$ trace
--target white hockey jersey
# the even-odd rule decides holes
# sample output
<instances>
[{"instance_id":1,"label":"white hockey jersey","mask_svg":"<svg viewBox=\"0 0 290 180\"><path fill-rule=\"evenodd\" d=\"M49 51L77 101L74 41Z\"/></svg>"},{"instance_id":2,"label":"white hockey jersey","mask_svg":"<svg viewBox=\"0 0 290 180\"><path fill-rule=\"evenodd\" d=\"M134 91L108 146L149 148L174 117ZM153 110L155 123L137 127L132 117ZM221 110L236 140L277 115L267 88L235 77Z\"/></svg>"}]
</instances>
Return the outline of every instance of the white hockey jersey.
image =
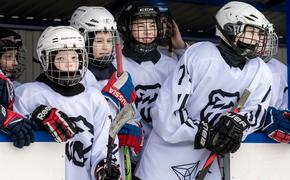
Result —
<instances>
[{"instance_id":1,"label":"white hockey jersey","mask_svg":"<svg viewBox=\"0 0 290 180\"><path fill-rule=\"evenodd\" d=\"M42 104L54 107L66 113L69 117L73 117L78 127L79 131L74 137L66 142L66 180L95 180L94 174L95 168L99 161L106 157L109 128L111 120L109 113L109 110L107 102L101 93L96 88L86 87L84 92L74 96L69 97L63 96L53 90L43 82L33 82L24 84L16 88L16 100L14 106L15 111L27 116L32 113L36 107ZM118 157L117 153L115 157Z\"/></svg>"},{"instance_id":2,"label":"white hockey jersey","mask_svg":"<svg viewBox=\"0 0 290 180\"><path fill-rule=\"evenodd\" d=\"M96 87L100 92L106 84L107 84L108 80L96 80L96 79L93 73L88 69L86 72L86 73L84 77L81 82L84 86L89 86Z\"/></svg>"},{"instance_id":3,"label":"white hockey jersey","mask_svg":"<svg viewBox=\"0 0 290 180\"><path fill-rule=\"evenodd\" d=\"M271 71L272 71L272 76L273 78L272 83L273 81L272 90L272 95L269 106L275 107L279 109L288 109L288 90L287 71L287 66L285 65L281 62L276 59L272 58L267 64Z\"/></svg>"},{"instance_id":4,"label":"white hockey jersey","mask_svg":"<svg viewBox=\"0 0 290 180\"><path fill-rule=\"evenodd\" d=\"M224 61L219 51L213 43L207 42L203 42L195 44L188 48L178 64L177 68L170 75L161 88L155 105L152 109L153 129L148 139L139 164L137 168L136 175L143 180L157 180L161 179L172 180L194 180L211 152L205 149L198 150L194 149L194 142L200 120L216 123L221 115L227 111L231 111L232 107L236 104L245 88L249 87L253 80L255 85L251 85L253 90L244 107L240 113L246 116L251 126L245 136L262 126L260 122L265 114L270 100L271 73L267 66L260 58L249 60L243 69L231 67ZM207 180L221 180L220 173L216 160L205 178Z\"/></svg>"},{"instance_id":5,"label":"white hockey jersey","mask_svg":"<svg viewBox=\"0 0 290 180\"><path fill-rule=\"evenodd\" d=\"M151 131L152 127L151 122L152 122L151 109L155 102L162 84L176 66L177 62L173 59L169 57L164 55L161 52L161 56L159 60L156 64L150 61L146 61L139 64L133 60L127 57L123 56L123 68L130 73L136 90L137 98L135 102L136 107L140 114L142 118L142 123L144 127L145 135L145 143L147 138Z\"/></svg>"}]
</instances>

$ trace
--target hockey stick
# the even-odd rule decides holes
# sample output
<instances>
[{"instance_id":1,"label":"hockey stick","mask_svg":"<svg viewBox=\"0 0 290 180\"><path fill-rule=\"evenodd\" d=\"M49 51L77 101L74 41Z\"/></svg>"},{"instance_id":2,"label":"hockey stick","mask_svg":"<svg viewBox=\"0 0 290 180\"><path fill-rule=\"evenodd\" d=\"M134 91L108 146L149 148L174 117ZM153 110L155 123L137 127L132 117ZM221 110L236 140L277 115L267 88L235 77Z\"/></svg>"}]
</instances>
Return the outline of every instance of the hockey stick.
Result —
<instances>
[{"instance_id":1,"label":"hockey stick","mask_svg":"<svg viewBox=\"0 0 290 180\"><path fill-rule=\"evenodd\" d=\"M126 104L122 109L117 115L110 125L109 134L107 154L106 164L105 168L105 172L107 175L111 174L112 162L112 157L114 146L114 142L117 135L119 131L125 123L132 119L134 116L134 111L131 104Z\"/></svg>"},{"instance_id":2,"label":"hockey stick","mask_svg":"<svg viewBox=\"0 0 290 180\"><path fill-rule=\"evenodd\" d=\"M200 171L196 179L197 180L203 180L207 173L209 169L213 163L217 156L217 154L213 152L211 152L211 153L207 159L203 167ZM251 92L250 91L248 88L246 88L243 93L241 98L236 106L233 108L233 112L237 113L240 112L241 108L243 108L243 107L247 100Z\"/></svg>"},{"instance_id":3,"label":"hockey stick","mask_svg":"<svg viewBox=\"0 0 290 180\"><path fill-rule=\"evenodd\" d=\"M254 79L252 81L248 87L248 88L245 89L237 105L233 108L233 112L238 113L243 107L249 96L257 87L259 83L259 79L260 79L262 75L262 71L258 69L260 69L261 62L257 62L260 64L258 64ZM203 167L200 171L196 179L197 180L203 180L214 161L217 156L217 154L212 152L211 153L207 159Z\"/></svg>"},{"instance_id":4,"label":"hockey stick","mask_svg":"<svg viewBox=\"0 0 290 180\"><path fill-rule=\"evenodd\" d=\"M117 76L119 77L121 76L123 72L122 59L122 51L121 44L121 40L120 36L118 32L116 32L116 48L115 46L116 53L117 69Z\"/></svg>"},{"instance_id":5,"label":"hockey stick","mask_svg":"<svg viewBox=\"0 0 290 180\"><path fill-rule=\"evenodd\" d=\"M116 32L116 52L117 70L117 76L119 77L121 76L123 72L122 59L121 39L119 34L120 33ZM129 149L126 145L126 147L122 147L121 151L124 157L124 162L125 174L125 180L131 180L131 163Z\"/></svg>"}]
</instances>

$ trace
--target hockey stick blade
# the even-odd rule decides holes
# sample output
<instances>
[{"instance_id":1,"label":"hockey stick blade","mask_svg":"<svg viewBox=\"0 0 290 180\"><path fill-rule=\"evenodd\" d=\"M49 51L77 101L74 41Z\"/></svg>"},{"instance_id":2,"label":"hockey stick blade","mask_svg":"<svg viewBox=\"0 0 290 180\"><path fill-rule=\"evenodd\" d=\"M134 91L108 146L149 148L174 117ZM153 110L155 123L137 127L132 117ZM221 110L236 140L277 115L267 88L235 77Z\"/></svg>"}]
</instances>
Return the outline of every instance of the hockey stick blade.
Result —
<instances>
[{"instance_id":1,"label":"hockey stick blade","mask_svg":"<svg viewBox=\"0 0 290 180\"><path fill-rule=\"evenodd\" d=\"M217 154L212 152L211 153L207 159L203 167L200 171L196 179L197 180L204 180L205 177L209 169L213 163L217 156ZM251 93L252 92L248 89L250 88L246 88L243 93L237 105L233 108L233 112L238 113L244 106L248 98Z\"/></svg>"},{"instance_id":2,"label":"hockey stick blade","mask_svg":"<svg viewBox=\"0 0 290 180\"><path fill-rule=\"evenodd\" d=\"M132 105L127 103L117 115L112 123L111 123L109 131L108 147L107 152L106 167L105 171L108 176L111 172L111 167L112 155L114 147L114 142L116 137L118 133L125 123L134 118L134 111Z\"/></svg>"}]
</instances>

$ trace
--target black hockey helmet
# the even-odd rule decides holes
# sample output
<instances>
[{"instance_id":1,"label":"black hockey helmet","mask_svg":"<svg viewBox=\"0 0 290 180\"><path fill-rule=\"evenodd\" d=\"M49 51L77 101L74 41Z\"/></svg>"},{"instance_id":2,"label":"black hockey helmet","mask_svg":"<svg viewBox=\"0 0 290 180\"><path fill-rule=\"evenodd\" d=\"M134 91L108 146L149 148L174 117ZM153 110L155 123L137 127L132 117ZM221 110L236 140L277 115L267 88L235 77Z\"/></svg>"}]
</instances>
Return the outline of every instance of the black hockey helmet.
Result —
<instances>
[{"instance_id":1,"label":"black hockey helmet","mask_svg":"<svg viewBox=\"0 0 290 180\"><path fill-rule=\"evenodd\" d=\"M22 43L21 36L17 33L11 30L5 29L0 29L0 52L1 54L9 49L18 49L22 47Z\"/></svg>"},{"instance_id":2,"label":"black hockey helmet","mask_svg":"<svg viewBox=\"0 0 290 180\"><path fill-rule=\"evenodd\" d=\"M145 2L140 2L134 1L136 2L131 2L126 5L125 6L122 10L120 15L117 21L117 26L118 30L123 36L125 43L133 43L141 53L145 53L154 50L157 46L158 37L160 36L161 31L160 12L157 6L152 5L151 3ZM133 37L132 33L132 29L133 21L139 19L154 19L156 23L157 30L157 34L155 39L153 42L149 43L143 43L138 41Z\"/></svg>"},{"instance_id":3,"label":"black hockey helmet","mask_svg":"<svg viewBox=\"0 0 290 180\"><path fill-rule=\"evenodd\" d=\"M1 61L7 61L6 62L1 62L1 67L0 67L3 73L8 77L13 80L17 78L24 69L24 51L22 42L20 34L8 29L2 29L4 28L0 29L0 55ZM16 59L17 63L13 68L9 67L8 69L8 63L6 58L2 59L3 54L8 51L12 51L10 50L15 50L17 51L16 55Z\"/></svg>"}]
</instances>

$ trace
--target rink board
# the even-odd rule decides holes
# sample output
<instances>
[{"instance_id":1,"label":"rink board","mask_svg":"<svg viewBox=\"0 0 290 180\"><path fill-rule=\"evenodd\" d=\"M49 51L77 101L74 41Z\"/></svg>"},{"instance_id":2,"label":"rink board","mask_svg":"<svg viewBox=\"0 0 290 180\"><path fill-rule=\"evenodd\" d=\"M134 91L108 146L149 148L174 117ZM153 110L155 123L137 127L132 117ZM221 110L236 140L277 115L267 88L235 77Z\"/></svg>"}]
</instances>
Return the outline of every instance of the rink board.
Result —
<instances>
[{"instance_id":1,"label":"rink board","mask_svg":"<svg viewBox=\"0 0 290 180\"><path fill-rule=\"evenodd\" d=\"M36 132L36 142L27 147L21 149L15 148L6 136L2 134L0 136L0 180L65 180L65 143L56 143L48 133L42 132Z\"/></svg>"},{"instance_id":2,"label":"rink board","mask_svg":"<svg viewBox=\"0 0 290 180\"><path fill-rule=\"evenodd\" d=\"M239 150L235 153L230 155L230 179L233 180L289 180L290 178L289 170L290 154L290 144L280 144L270 139L266 136L262 134L257 133L249 136L241 146Z\"/></svg>"}]
</instances>

